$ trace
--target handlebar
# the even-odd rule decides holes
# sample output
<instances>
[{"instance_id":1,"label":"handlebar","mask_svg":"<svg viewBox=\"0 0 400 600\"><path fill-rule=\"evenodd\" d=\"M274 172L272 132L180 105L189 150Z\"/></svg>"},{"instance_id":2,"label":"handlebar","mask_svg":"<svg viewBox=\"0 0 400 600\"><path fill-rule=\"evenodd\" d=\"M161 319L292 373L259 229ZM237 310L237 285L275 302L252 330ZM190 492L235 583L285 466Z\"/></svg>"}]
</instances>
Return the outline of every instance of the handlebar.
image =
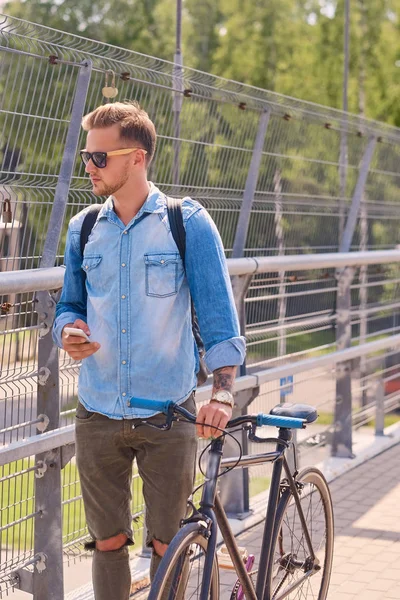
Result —
<instances>
[{"instance_id":1,"label":"handlebar","mask_svg":"<svg viewBox=\"0 0 400 600\"><path fill-rule=\"evenodd\" d=\"M297 429L301 429L305 428L306 420L292 417L279 416L268 414L260 413L257 415L242 415L232 419L227 423L227 428L233 427L250 423L254 426L258 427L265 426L274 426L280 428ZM130 407L150 410L164 413L167 417L165 425L160 427L166 430L170 428L175 415L180 415L190 422L195 423L197 418L188 411L172 401L161 401L144 399L132 397L129 402Z\"/></svg>"}]
</instances>

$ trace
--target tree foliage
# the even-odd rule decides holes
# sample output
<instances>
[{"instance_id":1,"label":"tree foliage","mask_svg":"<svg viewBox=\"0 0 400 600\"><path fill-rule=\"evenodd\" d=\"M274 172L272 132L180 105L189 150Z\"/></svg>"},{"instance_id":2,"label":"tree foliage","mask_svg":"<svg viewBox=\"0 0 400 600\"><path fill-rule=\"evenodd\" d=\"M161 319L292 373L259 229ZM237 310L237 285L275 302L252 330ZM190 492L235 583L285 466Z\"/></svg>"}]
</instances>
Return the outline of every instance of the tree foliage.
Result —
<instances>
[{"instance_id":1,"label":"tree foliage","mask_svg":"<svg viewBox=\"0 0 400 600\"><path fill-rule=\"evenodd\" d=\"M183 57L186 65L292 96L340 108L342 104L344 10L344 0L247 0L243 2L236 0L185 0L183 7ZM52 27L166 59L172 60L174 55L176 7L174 0L98 0L94 2L86 0L11 0L5 4L5 13ZM351 5L349 108L351 112L363 112L366 116L400 126L400 0L355 0Z\"/></svg>"}]
</instances>

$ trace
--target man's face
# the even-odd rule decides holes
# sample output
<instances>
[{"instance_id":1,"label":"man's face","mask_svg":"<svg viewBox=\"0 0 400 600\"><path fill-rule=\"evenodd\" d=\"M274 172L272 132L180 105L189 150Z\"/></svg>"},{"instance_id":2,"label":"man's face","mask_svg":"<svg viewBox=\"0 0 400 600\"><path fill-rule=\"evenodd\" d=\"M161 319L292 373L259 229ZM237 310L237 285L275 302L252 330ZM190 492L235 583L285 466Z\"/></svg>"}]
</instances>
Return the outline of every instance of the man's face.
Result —
<instances>
[{"instance_id":1,"label":"man's face","mask_svg":"<svg viewBox=\"0 0 400 600\"><path fill-rule=\"evenodd\" d=\"M120 190L134 174L134 161L135 151L129 154L107 157L107 163L105 168L97 168L91 159L86 166L85 171L89 174L93 187L92 192L98 196L108 196L114 194ZM86 148L87 152L108 152L125 148L134 147L135 143L131 143L121 139L119 125L117 124L104 128L96 128L89 131L87 135Z\"/></svg>"}]
</instances>

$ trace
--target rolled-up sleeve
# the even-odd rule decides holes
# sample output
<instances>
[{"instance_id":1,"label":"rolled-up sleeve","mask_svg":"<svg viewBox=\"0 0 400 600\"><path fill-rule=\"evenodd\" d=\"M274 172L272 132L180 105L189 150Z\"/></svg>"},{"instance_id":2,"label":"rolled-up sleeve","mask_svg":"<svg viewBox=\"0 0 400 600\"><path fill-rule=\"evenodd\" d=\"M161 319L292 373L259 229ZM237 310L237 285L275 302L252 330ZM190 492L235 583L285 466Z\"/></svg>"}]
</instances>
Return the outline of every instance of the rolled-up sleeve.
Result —
<instances>
[{"instance_id":1,"label":"rolled-up sleeve","mask_svg":"<svg viewBox=\"0 0 400 600\"><path fill-rule=\"evenodd\" d=\"M66 270L64 278L64 282L61 296L56 308L56 317L53 326L52 334L55 344L61 348L62 346L61 336L63 328L67 323L72 323L77 319L81 319L85 321L87 313L86 308L87 296L83 274L81 268L82 259L81 258L79 244L79 232L71 232L69 227L67 236L64 262Z\"/></svg>"},{"instance_id":2,"label":"rolled-up sleeve","mask_svg":"<svg viewBox=\"0 0 400 600\"><path fill-rule=\"evenodd\" d=\"M207 367L210 372L222 367L240 365L244 362L246 349L245 338L240 336L239 323L224 251L219 233L212 219L205 209L200 209L189 217L186 223L186 252L185 263L187 279L199 322L200 330L206 351L205 360Z\"/></svg>"}]
</instances>

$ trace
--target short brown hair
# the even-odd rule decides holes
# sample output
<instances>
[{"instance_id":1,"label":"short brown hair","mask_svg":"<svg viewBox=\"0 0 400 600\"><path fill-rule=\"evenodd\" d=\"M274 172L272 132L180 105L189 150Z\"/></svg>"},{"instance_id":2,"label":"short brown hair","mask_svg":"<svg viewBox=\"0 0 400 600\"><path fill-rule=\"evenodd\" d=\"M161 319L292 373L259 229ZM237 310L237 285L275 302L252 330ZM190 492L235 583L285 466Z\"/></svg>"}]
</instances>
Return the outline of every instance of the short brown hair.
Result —
<instances>
[{"instance_id":1,"label":"short brown hair","mask_svg":"<svg viewBox=\"0 0 400 600\"><path fill-rule=\"evenodd\" d=\"M137 102L116 102L102 105L97 108L83 117L82 122L82 127L86 131L96 128L103 128L111 126L117 123L120 123L120 134L122 139L139 144L147 151L146 158L146 164L149 165L154 155L156 144L156 134L155 127L148 115L140 106Z\"/></svg>"}]
</instances>

